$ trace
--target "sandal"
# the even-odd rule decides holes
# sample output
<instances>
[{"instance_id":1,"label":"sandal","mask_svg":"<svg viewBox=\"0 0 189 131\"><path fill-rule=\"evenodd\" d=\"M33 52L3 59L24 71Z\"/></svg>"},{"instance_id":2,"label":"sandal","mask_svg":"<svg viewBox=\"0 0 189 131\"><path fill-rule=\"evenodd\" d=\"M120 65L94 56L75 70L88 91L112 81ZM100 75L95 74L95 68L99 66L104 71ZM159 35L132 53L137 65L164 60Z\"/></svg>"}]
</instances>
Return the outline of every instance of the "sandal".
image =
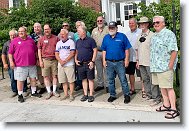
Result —
<instances>
[{"instance_id":1,"label":"sandal","mask_svg":"<svg viewBox=\"0 0 189 131\"><path fill-rule=\"evenodd\" d=\"M142 98L146 98L147 97L145 91L142 91Z\"/></svg>"},{"instance_id":2,"label":"sandal","mask_svg":"<svg viewBox=\"0 0 189 131\"><path fill-rule=\"evenodd\" d=\"M130 95L136 94L136 93L135 89L134 91L130 90Z\"/></svg>"},{"instance_id":3,"label":"sandal","mask_svg":"<svg viewBox=\"0 0 189 131\"><path fill-rule=\"evenodd\" d=\"M157 109L155 110L158 112L171 111L171 106L169 107L167 107L163 105L164 106L161 106ZM166 109L162 109L162 107L164 108Z\"/></svg>"},{"instance_id":4,"label":"sandal","mask_svg":"<svg viewBox=\"0 0 189 131\"><path fill-rule=\"evenodd\" d=\"M167 113L166 115L165 118L167 118L167 119L173 119L181 114L177 110L172 110L172 109L170 109L171 112ZM172 112L172 113L171 113Z\"/></svg>"}]
</instances>

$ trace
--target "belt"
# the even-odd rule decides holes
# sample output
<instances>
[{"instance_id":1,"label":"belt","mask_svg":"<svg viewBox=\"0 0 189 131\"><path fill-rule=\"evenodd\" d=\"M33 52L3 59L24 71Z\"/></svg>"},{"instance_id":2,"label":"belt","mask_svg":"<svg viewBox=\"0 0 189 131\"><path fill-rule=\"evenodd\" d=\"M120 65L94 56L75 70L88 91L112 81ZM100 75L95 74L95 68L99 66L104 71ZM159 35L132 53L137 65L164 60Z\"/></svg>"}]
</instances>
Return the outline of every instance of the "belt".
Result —
<instances>
[{"instance_id":1,"label":"belt","mask_svg":"<svg viewBox=\"0 0 189 131\"><path fill-rule=\"evenodd\" d=\"M118 60L112 60L106 59L106 61L115 62L124 61L124 59Z\"/></svg>"},{"instance_id":2,"label":"belt","mask_svg":"<svg viewBox=\"0 0 189 131\"><path fill-rule=\"evenodd\" d=\"M51 61L52 61L57 59L51 58L43 58L43 59Z\"/></svg>"}]
</instances>

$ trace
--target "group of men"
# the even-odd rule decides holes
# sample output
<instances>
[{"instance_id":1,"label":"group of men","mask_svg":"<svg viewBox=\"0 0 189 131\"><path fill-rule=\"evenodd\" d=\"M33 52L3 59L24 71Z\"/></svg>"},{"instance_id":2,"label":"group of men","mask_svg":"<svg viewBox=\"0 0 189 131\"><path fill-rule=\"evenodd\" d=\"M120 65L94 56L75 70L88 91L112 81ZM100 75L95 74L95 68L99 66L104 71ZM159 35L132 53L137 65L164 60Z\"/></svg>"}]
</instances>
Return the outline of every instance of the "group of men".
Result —
<instances>
[{"instance_id":1,"label":"group of men","mask_svg":"<svg viewBox=\"0 0 189 131\"><path fill-rule=\"evenodd\" d=\"M59 99L64 100L68 98L72 102L74 99L74 89L79 90L82 86L83 90L83 97L79 100L84 101L93 102L95 98L94 95L94 91L99 91L105 89L110 95L107 102L112 102L117 99L116 92L115 79L118 75L122 87L125 105L131 101L130 95L136 94L135 87L135 71L137 71L137 76L141 77L142 83L142 97L148 100L153 100L152 106L161 103L160 88L163 99L163 105L156 110L157 112L168 111L168 113L164 116L169 119L176 118L179 114L176 108L176 99L173 87L173 74L177 61L177 51L178 51L176 38L173 32L165 28L165 20L163 16L155 16L153 19L154 33L149 30L150 22L147 17L141 17L138 22L132 17L129 22L130 31L125 34L118 32L117 22L112 21L106 27L103 17L100 15L97 19L97 27L93 29L92 34L88 32L84 22L78 20L76 23L77 32L75 33L69 31L69 24L66 22L63 23L63 27L58 36L51 34L51 28L49 24L44 24L44 35L42 32L40 23L34 23L34 34L28 36L26 27L23 26L18 29L18 37L15 37L16 31L12 29L9 34L11 40L4 44L2 56L4 68L9 69L11 81L12 85L16 79L17 91L15 85L13 91L15 97L18 92L18 101L24 102L23 93L24 83L28 76L30 78L31 92L31 96L38 97L47 90L47 94L46 99L49 99L53 96L60 97L60 95L57 91L57 82L62 83L64 92L64 96ZM41 85L45 85L46 89L42 87L38 93L36 87L36 86L36 80L38 79ZM97 86L94 90L95 66L97 71ZM130 85L130 89L127 81L126 74L129 74ZM15 33L13 36L11 32ZM70 89L68 92L68 86Z\"/></svg>"}]
</instances>

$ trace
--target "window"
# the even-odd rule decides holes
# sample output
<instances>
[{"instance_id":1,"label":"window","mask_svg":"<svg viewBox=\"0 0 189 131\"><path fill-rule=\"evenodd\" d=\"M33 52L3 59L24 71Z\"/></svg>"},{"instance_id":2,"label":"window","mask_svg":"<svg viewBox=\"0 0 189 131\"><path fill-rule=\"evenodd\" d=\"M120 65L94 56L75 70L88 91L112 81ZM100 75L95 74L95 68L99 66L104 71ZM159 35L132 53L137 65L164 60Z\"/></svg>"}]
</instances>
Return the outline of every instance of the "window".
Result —
<instances>
[{"instance_id":1,"label":"window","mask_svg":"<svg viewBox=\"0 0 189 131\"><path fill-rule=\"evenodd\" d=\"M9 8L16 7L14 8L19 8L20 4L20 2L23 2L27 5L28 0L9 0Z\"/></svg>"},{"instance_id":2,"label":"window","mask_svg":"<svg viewBox=\"0 0 189 131\"><path fill-rule=\"evenodd\" d=\"M146 0L142 0L140 1L146 5Z\"/></svg>"},{"instance_id":3,"label":"window","mask_svg":"<svg viewBox=\"0 0 189 131\"><path fill-rule=\"evenodd\" d=\"M13 0L13 7L18 8L20 4L20 0Z\"/></svg>"},{"instance_id":4,"label":"window","mask_svg":"<svg viewBox=\"0 0 189 131\"><path fill-rule=\"evenodd\" d=\"M137 6L134 2L134 4L125 5L124 8L125 20L129 20L131 18L135 16L137 16Z\"/></svg>"}]
</instances>

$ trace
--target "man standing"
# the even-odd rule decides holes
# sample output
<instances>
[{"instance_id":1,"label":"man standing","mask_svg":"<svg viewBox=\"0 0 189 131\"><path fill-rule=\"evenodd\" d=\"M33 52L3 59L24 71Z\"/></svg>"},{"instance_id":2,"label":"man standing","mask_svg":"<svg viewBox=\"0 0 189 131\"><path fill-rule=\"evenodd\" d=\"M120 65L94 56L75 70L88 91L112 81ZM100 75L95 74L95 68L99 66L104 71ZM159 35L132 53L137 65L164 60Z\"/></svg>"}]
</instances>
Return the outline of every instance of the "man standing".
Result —
<instances>
[{"instance_id":1,"label":"man standing","mask_svg":"<svg viewBox=\"0 0 189 131\"><path fill-rule=\"evenodd\" d=\"M70 97L70 101L73 101L74 99L73 93L74 89L75 73L74 61L75 49L75 44L73 40L69 39L68 38L68 30L64 29L61 29L60 36L62 39L57 43L56 48L55 56L59 63L58 64L58 79L59 83L63 83L64 95L65 96L60 99L63 100L64 100ZM70 91L70 95L68 95L68 81L69 83Z\"/></svg>"},{"instance_id":2,"label":"man standing","mask_svg":"<svg viewBox=\"0 0 189 131\"><path fill-rule=\"evenodd\" d=\"M12 93L11 97L15 97L18 93L17 86L17 82L14 77L14 70L10 68L10 64L8 56L8 53L11 41L16 37L17 37L17 31L15 30L11 30L9 33L10 39L11 40L9 40L5 43L4 43L2 51L2 58L3 66L5 70L8 70L8 72L11 82L11 88L13 93ZM28 95L27 90L27 79L24 83L23 93L24 91L23 96L26 97Z\"/></svg>"},{"instance_id":3,"label":"man standing","mask_svg":"<svg viewBox=\"0 0 189 131\"><path fill-rule=\"evenodd\" d=\"M18 101L20 102L24 102L23 95L22 97L23 92L23 88L24 82L27 78L29 75L31 87L32 94L30 95L36 97L41 97L41 95L37 93L36 88L36 82L37 72L36 65L37 47L34 41L29 37L27 36L27 32L26 27L20 27L18 31L19 37L15 38L11 43L9 50L9 54L10 66L13 70L14 68L14 74L16 81L17 79L18 97Z\"/></svg>"},{"instance_id":4,"label":"man standing","mask_svg":"<svg viewBox=\"0 0 189 131\"><path fill-rule=\"evenodd\" d=\"M168 111L165 116L165 118L169 119L173 119L181 114L176 110L176 99L175 92L173 87L174 69L175 71L178 58L177 60L177 52L178 50L176 37L174 33L166 28L165 25L165 20L163 16L154 16L153 21L154 28L156 32L155 33L151 39L151 45L150 50L151 48L150 57L150 70L152 74L152 84L157 85L159 85L163 99L163 105L159 107L159 108L155 110L158 112Z\"/></svg>"},{"instance_id":5,"label":"man standing","mask_svg":"<svg viewBox=\"0 0 189 131\"><path fill-rule=\"evenodd\" d=\"M129 61L129 50L131 47L130 43L126 36L123 33L117 32L118 28L117 27L117 23L113 21L111 22L110 22L108 27L109 29L109 34L108 34L104 37L103 42L101 48L103 51L103 65L105 69L106 67L109 85L108 85L110 96L108 99L108 102L112 102L118 98L116 98L115 85L115 75L117 74L120 80L124 96L124 103L129 103L130 101L130 96L128 83L125 74L125 67L128 67Z\"/></svg>"},{"instance_id":6,"label":"man standing","mask_svg":"<svg viewBox=\"0 0 189 131\"><path fill-rule=\"evenodd\" d=\"M108 34L108 27L104 25L104 20L102 16L99 16L97 19L97 27L93 29L91 37L94 39L97 45L97 51L98 49L97 57L95 62L97 73L97 87L94 91L96 92L101 90L104 89L104 85L106 88L107 93L108 91L108 83L105 70L103 70L102 52L101 48L100 48L102 44L103 39L106 34ZM107 80L104 80L104 76L105 74L105 79Z\"/></svg>"},{"instance_id":7,"label":"man standing","mask_svg":"<svg viewBox=\"0 0 189 131\"><path fill-rule=\"evenodd\" d=\"M29 36L34 40L36 45L37 45L38 41L39 38L43 36L42 33L42 28L40 23L35 23L33 27L34 27L34 33ZM37 73L38 77L37 77L40 84L41 90L40 88L39 94L43 94L46 90L44 86L44 80L42 74L41 68L39 64L39 62L36 64L38 64L37 67ZM37 61L39 61L38 58Z\"/></svg>"},{"instance_id":8,"label":"man standing","mask_svg":"<svg viewBox=\"0 0 189 131\"><path fill-rule=\"evenodd\" d=\"M45 85L48 93L46 97L46 99L50 99L50 98L53 94L56 97L60 97L60 95L56 92L57 84L57 80L58 68L57 70L58 63L55 57L55 53L56 45L59 40L55 35L51 34L51 29L50 25L46 24L44 26L44 36L39 39L38 44L38 54L40 65L40 66L42 69L42 75L44 78ZM50 88L51 86L51 80L52 78L53 89L53 93Z\"/></svg>"},{"instance_id":9,"label":"man standing","mask_svg":"<svg viewBox=\"0 0 189 131\"><path fill-rule=\"evenodd\" d=\"M74 40L74 33L70 31L69 30L70 30L70 26L69 23L65 22L63 22L62 27L62 29L64 29L68 30L68 34L68 38ZM62 38L60 34L59 32L58 37L59 39L63 39Z\"/></svg>"},{"instance_id":10,"label":"man standing","mask_svg":"<svg viewBox=\"0 0 189 131\"><path fill-rule=\"evenodd\" d=\"M158 85L153 85L151 80L152 80L150 69L150 51L151 39L154 33L149 30L149 19L146 17L141 17L139 22L140 27L142 30L142 32L137 39L136 48L136 59L137 63L136 66L140 71L145 90L147 96L147 100L153 99L153 103L151 105L153 106L159 104L161 101L160 93Z\"/></svg>"},{"instance_id":11,"label":"man standing","mask_svg":"<svg viewBox=\"0 0 189 131\"><path fill-rule=\"evenodd\" d=\"M135 18L131 18L129 21L129 25L130 31L126 33L126 35L128 38L132 46L132 48L130 50L130 54L129 65L126 69L126 74L130 75L129 76L130 86L130 95L136 94L135 87L135 75L134 77L136 66L136 59L135 46L137 39L137 38L141 32L141 30L137 28L137 20L136 22Z\"/></svg>"},{"instance_id":12,"label":"man standing","mask_svg":"<svg viewBox=\"0 0 189 131\"><path fill-rule=\"evenodd\" d=\"M84 91L84 95L81 99L81 101L86 101L88 98L88 102L93 102L94 100L93 91L94 93L94 83L95 73L94 66L97 53L97 50L95 41L93 38L89 37L86 36L86 28L82 27L84 26L79 26L77 30L80 38L76 43L76 51L75 60L77 67L78 71L79 79L82 80L83 89ZM88 83L89 84L89 88L90 92L88 97Z\"/></svg>"}]
</instances>

